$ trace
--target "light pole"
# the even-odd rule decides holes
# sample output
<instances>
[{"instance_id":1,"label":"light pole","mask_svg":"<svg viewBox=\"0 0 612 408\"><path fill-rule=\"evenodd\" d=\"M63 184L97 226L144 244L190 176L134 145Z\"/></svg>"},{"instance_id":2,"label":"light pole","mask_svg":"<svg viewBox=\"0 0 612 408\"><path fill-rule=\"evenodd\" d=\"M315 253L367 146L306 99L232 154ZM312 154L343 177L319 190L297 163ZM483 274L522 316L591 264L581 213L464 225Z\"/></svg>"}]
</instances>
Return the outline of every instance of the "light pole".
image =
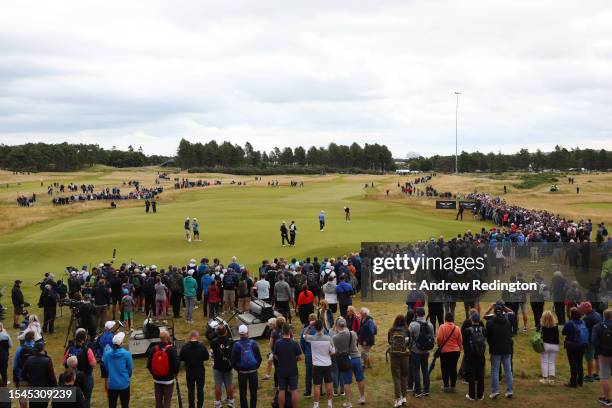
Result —
<instances>
[{"instance_id":1,"label":"light pole","mask_svg":"<svg viewBox=\"0 0 612 408\"><path fill-rule=\"evenodd\" d=\"M461 93L457 91L455 91L456 99L456 126L455 155L455 173L458 174L458 108L459 96Z\"/></svg>"}]
</instances>

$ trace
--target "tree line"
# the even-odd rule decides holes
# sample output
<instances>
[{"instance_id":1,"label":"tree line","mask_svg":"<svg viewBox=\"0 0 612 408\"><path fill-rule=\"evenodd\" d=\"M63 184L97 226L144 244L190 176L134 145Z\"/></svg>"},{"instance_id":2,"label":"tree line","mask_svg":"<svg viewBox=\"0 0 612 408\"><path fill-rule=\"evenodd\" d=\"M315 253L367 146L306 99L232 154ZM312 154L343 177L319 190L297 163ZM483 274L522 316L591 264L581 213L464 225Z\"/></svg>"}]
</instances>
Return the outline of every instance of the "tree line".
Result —
<instances>
[{"instance_id":1,"label":"tree line","mask_svg":"<svg viewBox=\"0 0 612 408\"><path fill-rule=\"evenodd\" d=\"M34 143L19 145L8 145L0 144L0 168L15 171L29 171L33 172L50 171L73 171L97 164L101 164L116 167L139 167L160 164L170 159L169 157L154 155L147 156L143 153L142 148L135 149L131 146L125 151L115 149L107 150L95 144L72 144L66 143L56 144Z\"/></svg>"},{"instance_id":2,"label":"tree line","mask_svg":"<svg viewBox=\"0 0 612 408\"><path fill-rule=\"evenodd\" d=\"M478 151L470 153L462 151L458 158L458 168L460 172L472 172L476 171L491 172L501 172L511 170L528 170L539 171L548 169L567 170L574 168L584 168L590 170L605 170L612 169L612 151L576 148L568 149L557 145L552 152L543 152L539 149L535 152L530 152L526 149L522 149L517 153L512 154L492 153L485 154ZM430 157L420 157L407 160L409 168L415 170L428 171L455 172L455 155L446 156L436 155Z\"/></svg>"},{"instance_id":3,"label":"tree line","mask_svg":"<svg viewBox=\"0 0 612 408\"><path fill-rule=\"evenodd\" d=\"M208 169L245 169L253 174L257 174L257 169L265 169L269 172L275 172L270 168L283 169L290 173L310 173L315 169L319 171L349 171L353 169L359 172L382 172L396 169L391 151L384 145L366 143L363 147L354 142L350 146L331 143L326 147L311 147L307 149L301 146L295 147L273 148L270 152L255 150L248 141L244 147L226 141L220 144L213 140L207 143L192 143L182 138L179 144L176 160L180 168L189 169L203 168Z\"/></svg>"}]
</instances>

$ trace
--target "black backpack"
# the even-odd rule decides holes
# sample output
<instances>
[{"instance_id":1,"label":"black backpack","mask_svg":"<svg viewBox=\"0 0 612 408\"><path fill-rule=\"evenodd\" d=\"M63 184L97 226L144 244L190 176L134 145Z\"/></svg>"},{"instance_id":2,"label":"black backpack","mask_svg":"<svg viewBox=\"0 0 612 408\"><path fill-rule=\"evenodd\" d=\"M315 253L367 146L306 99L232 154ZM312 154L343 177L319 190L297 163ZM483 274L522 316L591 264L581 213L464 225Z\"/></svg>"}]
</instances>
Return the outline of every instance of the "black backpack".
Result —
<instances>
[{"instance_id":1,"label":"black backpack","mask_svg":"<svg viewBox=\"0 0 612 408\"><path fill-rule=\"evenodd\" d=\"M235 283L234 274L229 272L224 275L223 279L222 284L224 290L234 290L235 288Z\"/></svg>"},{"instance_id":2,"label":"black backpack","mask_svg":"<svg viewBox=\"0 0 612 408\"><path fill-rule=\"evenodd\" d=\"M612 356L612 329L605 323L601 323L601 330L599 334L600 348L600 354L604 356L608 357Z\"/></svg>"},{"instance_id":3,"label":"black backpack","mask_svg":"<svg viewBox=\"0 0 612 408\"><path fill-rule=\"evenodd\" d=\"M415 342L416 347L422 351L429 351L433 349L435 344L435 340L434 337L433 332L430 328L428 322L417 322L420 326L419 334L416 339Z\"/></svg>"},{"instance_id":4,"label":"black backpack","mask_svg":"<svg viewBox=\"0 0 612 408\"><path fill-rule=\"evenodd\" d=\"M481 326L473 326L468 328L469 335L468 346L471 353L476 356L484 357L486 349L485 337Z\"/></svg>"},{"instance_id":5,"label":"black backpack","mask_svg":"<svg viewBox=\"0 0 612 408\"><path fill-rule=\"evenodd\" d=\"M318 288L318 283L317 274L313 271L311 271L307 273L307 284L309 288Z\"/></svg>"}]
</instances>

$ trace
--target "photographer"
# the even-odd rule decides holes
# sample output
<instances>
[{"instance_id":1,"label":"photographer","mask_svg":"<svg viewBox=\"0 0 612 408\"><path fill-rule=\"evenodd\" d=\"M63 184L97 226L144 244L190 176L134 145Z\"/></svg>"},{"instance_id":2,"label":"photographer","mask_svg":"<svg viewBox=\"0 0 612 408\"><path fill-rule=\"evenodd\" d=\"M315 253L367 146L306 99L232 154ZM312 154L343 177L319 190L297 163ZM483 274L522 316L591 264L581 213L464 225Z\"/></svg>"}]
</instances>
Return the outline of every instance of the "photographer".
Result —
<instances>
[{"instance_id":1,"label":"photographer","mask_svg":"<svg viewBox=\"0 0 612 408\"><path fill-rule=\"evenodd\" d=\"M110 289L108 288L104 279L100 279L99 281L92 291L93 295L94 305L96 309L98 318L98 325L101 330L102 326L107 319L107 311L111 298L110 293Z\"/></svg>"},{"instance_id":2,"label":"photographer","mask_svg":"<svg viewBox=\"0 0 612 408\"><path fill-rule=\"evenodd\" d=\"M57 305L59 296L53 291L50 284L46 284L40 296L38 303L38 307L43 309L43 325L42 329L43 333L53 334L54 330L54 321L56 317L57 313Z\"/></svg>"},{"instance_id":3,"label":"photographer","mask_svg":"<svg viewBox=\"0 0 612 408\"><path fill-rule=\"evenodd\" d=\"M19 320L23 314L25 306L26 306L23 294L20 287L22 282L21 280L15 280L11 293L12 302L14 310L14 319L13 328L18 329L20 328Z\"/></svg>"}]
</instances>

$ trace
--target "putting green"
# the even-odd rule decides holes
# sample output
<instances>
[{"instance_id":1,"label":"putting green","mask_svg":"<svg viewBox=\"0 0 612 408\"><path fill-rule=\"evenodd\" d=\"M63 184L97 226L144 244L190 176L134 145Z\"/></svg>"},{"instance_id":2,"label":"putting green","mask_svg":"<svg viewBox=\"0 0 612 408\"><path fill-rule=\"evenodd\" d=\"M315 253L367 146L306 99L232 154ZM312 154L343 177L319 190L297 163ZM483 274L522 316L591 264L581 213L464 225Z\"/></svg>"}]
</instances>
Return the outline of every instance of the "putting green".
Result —
<instances>
[{"instance_id":1,"label":"putting green","mask_svg":"<svg viewBox=\"0 0 612 408\"><path fill-rule=\"evenodd\" d=\"M358 249L361 241L401 241L423 239L433 236L462 232L469 228L478 229L480 225L471 221L456 222L452 211L424 211L402 203L365 198L363 182L350 177L338 176L331 180L308 183L302 188L255 186L225 186L186 192L178 196L176 201L166 204L161 204L156 214L146 214L143 207L98 210L62 219L38 223L0 238L0 258L1 284L9 287L17 276L28 282L35 282L48 270L60 278L66 266L79 267L110 260L113 249L117 248L117 262L129 262L132 258L137 262L165 267L169 264L184 265L190 258L219 257L226 265L233 254L253 270L265 258L319 256L338 256ZM289 222L295 220L298 228L296 247L281 247L279 228L282 220ZM186 242L183 235L183 222L186 216L197 217L201 225L202 242ZM324 232L319 232L318 213L322 209L327 213L327 224ZM344 205L351 207L352 219L350 223L344 222ZM25 284L26 293L34 289Z\"/></svg>"}]
</instances>

